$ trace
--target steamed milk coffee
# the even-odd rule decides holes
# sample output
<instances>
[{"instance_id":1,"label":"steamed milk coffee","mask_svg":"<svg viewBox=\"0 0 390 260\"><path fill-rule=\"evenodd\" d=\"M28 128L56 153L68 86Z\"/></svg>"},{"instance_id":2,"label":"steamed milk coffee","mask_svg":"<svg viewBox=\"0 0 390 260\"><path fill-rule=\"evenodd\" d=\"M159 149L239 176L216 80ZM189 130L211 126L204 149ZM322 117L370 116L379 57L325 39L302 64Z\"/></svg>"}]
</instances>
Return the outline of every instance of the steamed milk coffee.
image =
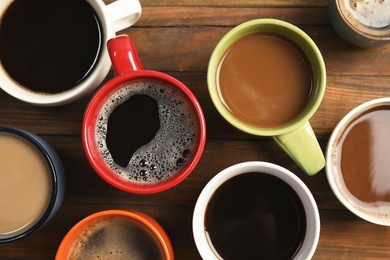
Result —
<instances>
[{"instance_id":1,"label":"steamed milk coffee","mask_svg":"<svg viewBox=\"0 0 390 260\"><path fill-rule=\"evenodd\" d=\"M134 219L116 216L118 217L109 217L97 219L95 223L88 226L73 243L69 252L68 260L85 259L114 259L155 260L164 259L163 251L157 237L142 223Z\"/></svg>"},{"instance_id":2,"label":"steamed milk coffee","mask_svg":"<svg viewBox=\"0 0 390 260\"><path fill-rule=\"evenodd\" d=\"M367 111L349 124L343 133L337 146L338 162L338 167L342 174L346 188L356 199L358 205L363 203L367 206L376 207L390 202L390 192L389 177L390 161L388 157L390 153L390 135L388 131L390 124L390 106L382 106Z\"/></svg>"},{"instance_id":3,"label":"steamed milk coffee","mask_svg":"<svg viewBox=\"0 0 390 260\"><path fill-rule=\"evenodd\" d=\"M374 35L384 35L390 33L390 2L387 0L339 0L341 9L343 12L346 19L355 27L360 30L364 32L372 33Z\"/></svg>"},{"instance_id":4,"label":"steamed milk coffee","mask_svg":"<svg viewBox=\"0 0 390 260\"><path fill-rule=\"evenodd\" d=\"M215 249L223 259L292 259L299 249L305 237L306 225L305 209L297 193L287 184L283 180L268 174L256 172L234 176L226 182L215 191L207 207L205 218L205 228Z\"/></svg>"},{"instance_id":5,"label":"steamed milk coffee","mask_svg":"<svg viewBox=\"0 0 390 260\"><path fill-rule=\"evenodd\" d=\"M221 100L235 118L249 125L266 128L281 126L291 121L301 113L307 104L311 94L312 86L312 74L310 65L300 47L291 40L281 35L274 33L256 32L242 37L235 41L226 51L219 64L217 79L217 86Z\"/></svg>"},{"instance_id":6,"label":"steamed milk coffee","mask_svg":"<svg viewBox=\"0 0 390 260\"><path fill-rule=\"evenodd\" d=\"M114 170L119 178L139 184L154 184L169 179L185 167L190 158L199 137L198 131L199 127L192 107L190 107L188 99L176 89L168 84L161 81L149 79L133 80L118 88L116 92L112 94L99 113L96 128L96 140L102 156L109 167Z\"/></svg>"},{"instance_id":7,"label":"steamed milk coffee","mask_svg":"<svg viewBox=\"0 0 390 260\"><path fill-rule=\"evenodd\" d=\"M0 133L0 138L0 231L0 236L11 236L27 229L36 223L46 209L51 195L51 185L50 172L45 160L35 147L29 143L13 134Z\"/></svg>"}]
</instances>

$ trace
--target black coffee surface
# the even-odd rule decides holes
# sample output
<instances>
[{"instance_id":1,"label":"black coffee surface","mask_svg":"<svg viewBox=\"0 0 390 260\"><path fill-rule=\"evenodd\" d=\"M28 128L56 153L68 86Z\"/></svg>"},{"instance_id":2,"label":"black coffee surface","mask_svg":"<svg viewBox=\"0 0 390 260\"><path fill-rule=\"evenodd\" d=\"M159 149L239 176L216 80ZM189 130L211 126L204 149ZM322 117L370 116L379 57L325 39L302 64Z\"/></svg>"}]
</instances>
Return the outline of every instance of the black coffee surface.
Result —
<instances>
[{"instance_id":1,"label":"black coffee surface","mask_svg":"<svg viewBox=\"0 0 390 260\"><path fill-rule=\"evenodd\" d=\"M137 149L151 141L155 136L160 126L159 111L157 101L151 97L146 95L137 94L131 97L122 104L114 109L108 120L108 129L106 138L107 146L113 158L114 162L123 167L126 167L134 153Z\"/></svg>"},{"instance_id":2,"label":"black coffee surface","mask_svg":"<svg viewBox=\"0 0 390 260\"><path fill-rule=\"evenodd\" d=\"M99 22L92 7L85 0L41 0L37 1L25 0L15 0L6 11L0 24L0 62L6 71L17 83L34 92L41 92L50 94L62 92L70 89L87 76L98 58L102 42Z\"/></svg>"},{"instance_id":3,"label":"black coffee surface","mask_svg":"<svg viewBox=\"0 0 390 260\"><path fill-rule=\"evenodd\" d=\"M248 173L233 178L228 181L216 191L211 200L206 213L206 229L216 250L225 260L234 259L244 260L249 259L291 259L299 249L304 238L306 227L306 219L303 206L298 196L291 187L276 177L260 173Z\"/></svg>"}]
</instances>

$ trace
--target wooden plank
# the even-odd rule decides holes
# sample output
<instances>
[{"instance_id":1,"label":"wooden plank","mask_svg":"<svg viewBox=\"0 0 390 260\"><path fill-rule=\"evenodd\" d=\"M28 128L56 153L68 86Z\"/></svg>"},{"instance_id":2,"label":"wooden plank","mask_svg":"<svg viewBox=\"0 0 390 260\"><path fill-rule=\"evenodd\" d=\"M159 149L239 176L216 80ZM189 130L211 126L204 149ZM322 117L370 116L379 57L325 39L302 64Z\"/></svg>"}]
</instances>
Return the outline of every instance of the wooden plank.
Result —
<instances>
[{"instance_id":1,"label":"wooden plank","mask_svg":"<svg viewBox=\"0 0 390 260\"><path fill-rule=\"evenodd\" d=\"M390 234L390 227L386 227L370 223L359 218L347 211L336 211L320 210L321 222L321 233L318 247L312 260L345 259L390 259L390 242L389 238Z\"/></svg>"},{"instance_id":2,"label":"wooden plank","mask_svg":"<svg viewBox=\"0 0 390 260\"><path fill-rule=\"evenodd\" d=\"M53 220L45 227L32 236L28 237L16 242L0 245L0 258L3 259L36 259L54 259L56 251L62 239L71 227L83 218L90 214L103 210L110 209L128 209L141 211L155 218L165 229L173 245L176 259L201 259L197 251L192 235L192 227L191 225L193 209L188 207L157 207L153 208L149 207L136 207L129 205L116 205L115 203L110 205L91 205L88 207L78 204L64 204L60 211ZM313 259L317 260L326 259L388 259L390 255L388 248L390 247L390 241L388 238L390 234L390 228L371 224L358 218L351 213L346 211L326 210L320 210L321 222L321 230L319 243ZM69 213L64 214L65 210Z\"/></svg>"},{"instance_id":3,"label":"wooden plank","mask_svg":"<svg viewBox=\"0 0 390 260\"><path fill-rule=\"evenodd\" d=\"M175 6L186 7L191 6L202 6L223 7L227 6L238 7L265 7L296 6L304 7L319 6L327 6L327 0L317 0L319 1L311 0L256 0L213 0L175 0L177 1L163 0L156 1L152 0L139 0L143 6L163 6L161 7L170 6Z\"/></svg>"},{"instance_id":4,"label":"wooden plank","mask_svg":"<svg viewBox=\"0 0 390 260\"><path fill-rule=\"evenodd\" d=\"M142 11L142 15L140 19L133 27L161 27L184 26L233 26L250 20L262 18L270 18L283 20L298 25L329 25L328 13L326 8L317 7L303 8L292 8L288 7L270 8L248 7L236 8L238 7L225 7L221 8L209 7L153 7L145 6Z\"/></svg>"},{"instance_id":5,"label":"wooden plank","mask_svg":"<svg viewBox=\"0 0 390 260\"><path fill-rule=\"evenodd\" d=\"M149 69L162 71L199 72L206 71L209 59L213 50L219 41L232 27L191 26L189 27L170 27L162 29L158 28L131 28L125 31L132 38L144 68ZM365 49L354 47L347 43L338 36L330 26L300 26L300 28L308 34L318 46L324 58L328 74L339 75L345 75L390 76L390 70L388 70L387 61L390 60L390 45L385 46L372 49Z\"/></svg>"},{"instance_id":6,"label":"wooden plank","mask_svg":"<svg viewBox=\"0 0 390 260\"><path fill-rule=\"evenodd\" d=\"M336 125L341 119L345 115L352 109L362 103L373 99L390 96L390 76L353 76L335 75L329 74L327 81L327 89L322 103L317 112L310 121L319 139L326 140ZM92 95L90 95L81 100L66 106L53 108L32 106L28 104L15 99L0 90L0 108L2 112L0 119L0 125L16 127L31 131L37 134L48 135L58 134L59 135L73 135L80 136L81 132L81 124L84 110ZM207 123L207 134L209 139L259 139L252 136L247 135L237 130L227 123L217 112L208 94L206 78L206 73L176 73L168 73L177 78L189 87L199 100L205 115ZM108 78L113 77L112 71Z\"/></svg>"}]
</instances>

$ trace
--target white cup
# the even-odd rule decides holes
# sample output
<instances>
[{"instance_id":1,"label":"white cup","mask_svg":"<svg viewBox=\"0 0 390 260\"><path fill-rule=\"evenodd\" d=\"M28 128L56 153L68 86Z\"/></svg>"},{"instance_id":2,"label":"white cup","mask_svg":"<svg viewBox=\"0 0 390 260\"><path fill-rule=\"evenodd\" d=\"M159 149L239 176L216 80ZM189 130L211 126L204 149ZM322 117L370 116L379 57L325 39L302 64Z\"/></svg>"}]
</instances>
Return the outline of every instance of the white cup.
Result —
<instances>
[{"instance_id":1,"label":"white cup","mask_svg":"<svg viewBox=\"0 0 390 260\"><path fill-rule=\"evenodd\" d=\"M320 231L320 221L318 209L315 201L310 191L304 183L294 174L288 170L280 166L271 163L251 161L237 164L225 169L212 178L204 188L201 193L196 203L193 215L193 234L197 248L203 259L211 260L214 259L223 259L220 254L215 248L209 234L206 230L206 214L210 201L217 190L233 177L250 173L260 173L273 176L280 180L292 188L298 196L302 204L306 220L306 225L303 238L302 243L293 257L293 259L310 259L313 255L316 249L318 243ZM256 260L256 255L252 257Z\"/></svg>"},{"instance_id":2,"label":"white cup","mask_svg":"<svg viewBox=\"0 0 390 260\"><path fill-rule=\"evenodd\" d=\"M31 91L24 87L19 85L15 80L10 77L1 64L0 59L0 88L12 96L18 99L32 104L44 106L54 106L63 105L74 101L88 94L98 87L107 75L111 67L111 64L106 45L107 41L115 36L117 32L130 26L137 22L141 15L142 9L138 0L119 0L107 5L101 0L85 0L90 4L98 17L100 24L102 42L98 59L93 68L83 80L67 90L62 92L51 94L45 94ZM14 0L2 0L0 3L0 22L9 5L10 6Z\"/></svg>"},{"instance_id":3,"label":"white cup","mask_svg":"<svg viewBox=\"0 0 390 260\"><path fill-rule=\"evenodd\" d=\"M384 150L390 151L390 136L388 129L390 120L387 120L390 109L390 97L372 100L364 103L351 110L338 124L333 131L328 142L326 153L326 173L329 184L336 197L345 207L357 216L372 223L385 226L390 226L390 197L388 196L390 189L388 178L390 163L388 157L389 153ZM381 115L383 116L374 120L369 115L376 111L387 111L389 112ZM349 138L348 136L359 136L359 140Z\"/></svg>"}]
</instances>

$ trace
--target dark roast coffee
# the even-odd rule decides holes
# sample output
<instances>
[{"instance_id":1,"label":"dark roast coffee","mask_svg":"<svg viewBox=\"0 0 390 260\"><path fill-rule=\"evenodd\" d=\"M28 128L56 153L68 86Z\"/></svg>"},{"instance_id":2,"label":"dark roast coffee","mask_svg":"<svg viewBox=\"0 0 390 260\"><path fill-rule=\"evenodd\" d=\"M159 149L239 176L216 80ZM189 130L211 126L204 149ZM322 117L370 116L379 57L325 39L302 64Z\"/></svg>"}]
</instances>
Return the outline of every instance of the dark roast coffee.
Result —
<instances>
[{"instance_id":1,"label":"dark roast coffee","mask_svg":"<svg viewBox=\"0 0 390 260\"><path fill-rule=\"evenodd\" d=\"M68 257L69 260L78 259L126 259L153 260L164 259L163 250L155 234L152 233L145 225L138 221L133 219L122 217L118 217L114 218L106 218L97 220L97 222L86 229L80 235L72 244Z\"/></svg>"},{"instance_id":2,"label":"dark roast coffee","mask_svg":"<svg viewBox=\"0 0 390 260\"><path fill-rule=\"evenodd\" d=\"M34 92L40 92L50 94L62 92L70 89L87 77L97 62L102 44L102 38L99 21L92 7L85 0L41 0L37 1L25 0L14 0L3 15L0 25L0 59L1 65L11 78L20 85Z\"/></svg>"},{"instance_id":3,"label":"dark roast coffee","mask_svg":"<svg viewBox=\"0 0 390 260\"><path fill-rule=\"evenodd\" d=\"M291 259L298 251L304 239L306 228L305 210L299 197L293 189L283 181L271 175L256 172L238 175L229 180L216 190L208 205L205 218L206 230L216 251L224 260L237 259L241 260L250 259Z\"/></svg>"},{"instance_id":4,"label":"dark roast coffee","mask_svg":"<svg viewBox=\"0 0 390 260\"><path fill-rule=\"evenodd\" d=\"M108 122L108 129L106 139L107 147L111 154L115 163L123 167L126 167L132 156L137 149L151 141L155 136L160 126L159 114L157 101L151 97L146 95L135 95L132 96L122 104L115 108L109 117Z\"/></svg>"},{"instance_id":5,"label":"dark roast coffee","mask_svg":"<svg viewBox=\"0 0 390 260\"><path fill-rule=\"evenodd\" d=\"M145 79L130 82L119 87L117 92L111 94L109 98L99 112L96 128L96 138L98 147L105 162L112 170L116 172L119 178L138 184L152 184L167 180L183 169L191 159L192 154L199 138L199 129L194 110L185 96L175 88L164 82Z\"/></svg>"}]
</instances>

